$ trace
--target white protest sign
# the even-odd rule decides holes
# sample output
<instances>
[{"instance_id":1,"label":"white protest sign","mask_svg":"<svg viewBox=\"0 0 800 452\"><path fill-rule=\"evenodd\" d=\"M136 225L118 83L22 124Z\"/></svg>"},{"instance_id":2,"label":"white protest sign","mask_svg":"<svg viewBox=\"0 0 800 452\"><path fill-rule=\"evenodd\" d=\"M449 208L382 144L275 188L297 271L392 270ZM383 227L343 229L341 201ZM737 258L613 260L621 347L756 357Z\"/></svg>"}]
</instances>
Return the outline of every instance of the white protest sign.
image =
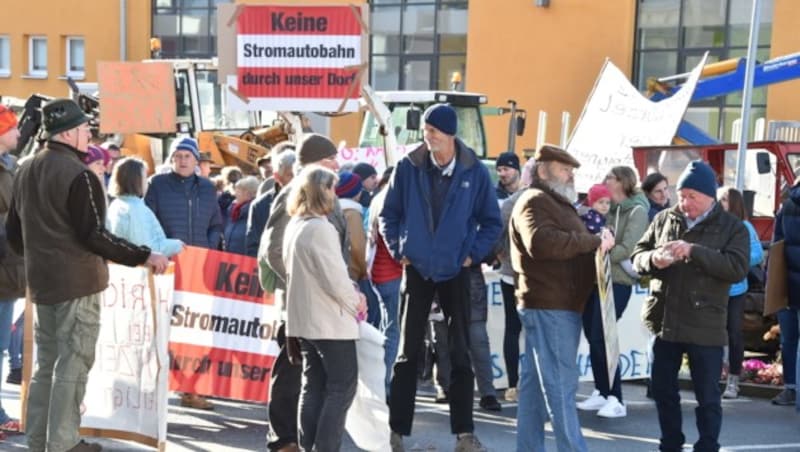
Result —
<instances>
[{"instance_id":1,"label":"white protest sign","mask_svg":"<svg viewBox=\"0 0 800 452\"><path fill-rule=\"evenodd\" d=\"M81 429L99 429L94 435L135 440L155 447L166 441L167 425L167 404L168 367L167 344L169 336L169 306L173 290L174 278L172 274L154 276L152 282L148 280L148 269L143 267L132 268L111 263L109 267L109 287L102 293L100 328L96 349L95 362L89 373L86 393L83 402L86 410L82 417Z\"/></svg>"},{"instance_id":2,"label":"white protest sign","mask_svg":"<svg viewBox=\"0 0 800 452\"><path fill-rule=\"evenodd\" d=\"M705 55L691 73L686 83L676 94L659 102L653 102L644 97L620 70L607 59L567 146L567 150L582 164L575 174L576 189L580 192L587 192L592 185L603 182L607 173L612 167L622 165L634 167L631 146L667 145L671 143L693 94L696 84L706 60Z\"/></svg>"},{"instance_id":3,"label":"white protest sign","mask_svg":"<svg viewBox=\"0 0 800 452\"><path fill-rule=\"evenodd\" d=\"M379 176L387 168L384 147L370 146L369 147L349 148L340 148L337 155L337 161L340 166L347 164L367 163L374 167ZM420 143L416 143L411 145L397 145L395 152L395 157L399 160L403 158L407 153L418 147Z\"/></svg>"},{"instance_id":4,"label":"white protest sign","mask_svg":"<svg viewBox=\"0 0 800 452\"><path fill-rule=\"evenodd\" d=\"M650 373L649 354L649 334L640 317L641 310L649 290L638 285L635 285L625 311L617 323L619 342L619 364L622 380L641 379L649 377ZM493 270L485 270L484 275L487 285L488 307L488 315L487 328L489 336L492 362L493 384L498 389L508 387L508 377L503 352L503 338L505 327L505 315L501 290L499 273ZM577 357L577 364L581 381L591 381L592 377L588 343L582 332ZM520 335L520 359L524 359L524 328Z\"/></svg>"}]
</instances>

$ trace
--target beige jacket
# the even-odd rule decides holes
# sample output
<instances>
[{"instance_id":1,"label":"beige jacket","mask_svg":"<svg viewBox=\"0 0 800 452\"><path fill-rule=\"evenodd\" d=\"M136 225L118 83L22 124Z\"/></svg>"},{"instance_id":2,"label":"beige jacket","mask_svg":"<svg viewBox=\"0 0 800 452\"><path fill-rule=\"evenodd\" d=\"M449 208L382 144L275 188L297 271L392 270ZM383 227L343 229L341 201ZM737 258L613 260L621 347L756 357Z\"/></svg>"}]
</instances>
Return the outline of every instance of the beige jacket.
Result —
<instances>
[{"instance_id":1,"label":"beige jacket","mask_svg":"<svg viewBox=\"0 0 800 452\"><path fill-rule=\"evenodd\" d=\"M285 231L282 251L287 277L287 311L286 336L310 339L326 339L347 340L358 339L359 331L355 317L359 301L358 294L348 275L347 266L342 258L339 237L335 228L325 217L294 217L289 222Z\"/></svg>"}]
</instances>

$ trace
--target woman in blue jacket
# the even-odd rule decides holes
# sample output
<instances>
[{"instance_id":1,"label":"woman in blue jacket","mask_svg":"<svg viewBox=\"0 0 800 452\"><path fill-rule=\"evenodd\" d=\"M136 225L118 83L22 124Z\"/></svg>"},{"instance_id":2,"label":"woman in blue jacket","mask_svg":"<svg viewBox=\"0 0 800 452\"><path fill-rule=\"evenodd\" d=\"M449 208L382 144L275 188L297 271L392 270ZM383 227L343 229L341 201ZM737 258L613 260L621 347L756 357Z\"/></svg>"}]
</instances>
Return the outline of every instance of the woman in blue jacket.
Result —
<instances>
[{"instance_id":1,"label":"woman in blue jacket","mask_svg":"<svg viewBox=\"0 0 800 452\"><path fill-rule=\"evenodd\" d=\"M123 159L116 164L111 177L109 192L115 198L109 207L107 218L108 230L117 236L125 239L134 244L146 246L169 257L178 253L183 249L184 243L180 240L167 238L164 231L153 212L145 204L143 198L147 188L146 163L138 158L129 157Z\"/></svg>"},{"instance_id":2,"label":"woman in blue jacket","mask_svg":"<svg viewBox=\"0 0 800 452\"><path fill-rule=\"evenodd\" d=\"M729 371L726 388L722 396L724 398L737 398L739 390L738 384L744 355L744 348L742 324L745 296L748 290L748 281L746 277L741 281L732 285L729 294L727 330L728 334L728 355ZM742 220L749 232L750 240L750 257L749 266L752 267L760 264L763 259L763 250L757 234L754 227L748 220L742 194L735 188L726 186L719 189L717 193L717 197L723 209Z\"/></svg>"}]
</instances>

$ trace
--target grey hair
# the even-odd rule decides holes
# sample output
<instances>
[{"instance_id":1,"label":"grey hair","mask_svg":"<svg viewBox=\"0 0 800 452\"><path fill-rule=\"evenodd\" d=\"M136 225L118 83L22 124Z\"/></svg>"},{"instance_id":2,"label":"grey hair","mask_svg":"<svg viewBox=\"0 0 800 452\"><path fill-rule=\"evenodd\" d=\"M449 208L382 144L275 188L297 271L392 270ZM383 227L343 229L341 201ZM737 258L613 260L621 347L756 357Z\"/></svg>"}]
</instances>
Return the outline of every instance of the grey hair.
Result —
<instances>
[{"instance_id":1,"label":"grey hair","mask_svg":"<svg viewBox=\"0 0 800 452\"><path fill-rule=\"evenodd\" d=\"M256 196L260 183L258 179L254 176L248 176L240 179L236 182L234 187L242 190L254 197Z\"/></svg>"},{"instance_id":2,"label":"grey hair","mask_svg":"<svg viewBox=\"0 0 800 452\"><path fill-rule=\"evenodd\" d=\"M288 171L292 170L292 168L295 163L296 159L296 152L290 149L287 149L279 153L275 160L276 164L276 168L277 172L283 175Z\"/></svg>"}]
</instances>

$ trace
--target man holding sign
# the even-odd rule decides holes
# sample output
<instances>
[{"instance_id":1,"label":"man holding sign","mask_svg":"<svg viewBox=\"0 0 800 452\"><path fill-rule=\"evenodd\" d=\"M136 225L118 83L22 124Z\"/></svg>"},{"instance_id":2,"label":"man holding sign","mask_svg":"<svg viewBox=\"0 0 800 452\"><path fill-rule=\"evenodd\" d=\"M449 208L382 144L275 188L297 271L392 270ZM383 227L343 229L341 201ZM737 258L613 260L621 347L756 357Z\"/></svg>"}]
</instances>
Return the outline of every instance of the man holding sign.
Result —
<instances>
[{"instance_id":1,"label":"man holding sign","mask_svg":"<svg viewBox=\"0 0 800 452\"><path fill-rule=\"evenodd\" d=\"M106 206L105 192L101 182L80 160L86 152L90 135L88 118L75 102L69 99L55 99L43 105L42 113L46 145L22 164L14 181L12 204L7 220L8 241L16 253L24 256L30 298L36 309L35 337L37 354L37 367L30 386L26 422L29 449L33 451L100 451L100 446L79 440L80 405L85 393L88 373L94 362L96 344L99 332L101 294L108 285L107 259L129 266L146 264L162 273L169 263L166 257L143 246L136 246L109 233L105 228Z\"/></svg>"},{"instance_id":2,"label":"man holding sign","mask_svg":"<svg viewBox=\"0 0 800 452\"><path fill-rule=\"evenodd\" d=\"M581 315L595 281L594 253L599 248L606 252L614 246L614 237L605 228L599 236L589 233L573 206L575 199L574 172L581 164L565 150L546 144L536 153L530 188L521 195L514 206L509 224L511 264L517 275L517 307L524 330L526 347L520 376L517 451L545 450L544 424L551 418L558 450L588 451L581 432L575 404L579 374L576 362L581 330Z\"/></svg>"},{"instance_id":3,"label":"man holding sign","mask_svg":"<svg viewBox=\"0 0 800 452\"><path fill-rule=\"evenodd\" d=\"M681 451L684 442L678 381L678 375L684 353L688 355L692 381L698 405L696 412L699 439L694 445L694 451L718 451L720 446L718 440L722 422L721 393L719 384L722 366L723 347L727 344L727 306L730 286L746 277L749 263L749 234L742 221L726 212L715 200L717 186L715 173L710 166L700 160L689 163L677 182L678 205L659 213L634 249L633 256L634 268L639 274L651 276L650 293L643 310L643 322L656 337L653 348L652 393L656 403L661 431L660 451Z\"/></svg>"}]
</instances>

